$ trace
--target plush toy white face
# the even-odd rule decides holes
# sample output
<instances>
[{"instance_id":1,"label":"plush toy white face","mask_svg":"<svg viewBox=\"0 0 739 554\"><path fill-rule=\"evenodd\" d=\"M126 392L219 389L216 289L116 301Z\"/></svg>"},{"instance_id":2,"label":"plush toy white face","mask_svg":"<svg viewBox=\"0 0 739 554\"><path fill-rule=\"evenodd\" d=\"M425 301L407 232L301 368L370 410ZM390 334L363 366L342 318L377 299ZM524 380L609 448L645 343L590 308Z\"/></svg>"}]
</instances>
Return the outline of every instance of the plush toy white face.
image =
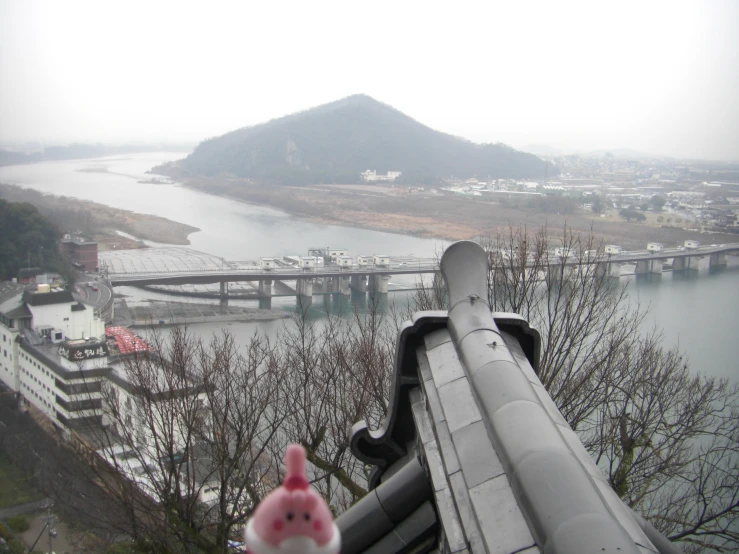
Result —
<instances>
[{"instance_id":1,"label":"plush toy white face","mask_svg":"<svg viewBox=\"0 0 739 554\"><path fill-rule=\"evenodd\" d=\"M249 553L256 554L338 554L341 544L339 531L333 520L332 515L327 505L317 492L309 486L305 473L305 452L301 446L291 445L286 454L287 474L282 486L271 492L259 505L247 526L245 540Z\"/></svg>"}]
</instances>

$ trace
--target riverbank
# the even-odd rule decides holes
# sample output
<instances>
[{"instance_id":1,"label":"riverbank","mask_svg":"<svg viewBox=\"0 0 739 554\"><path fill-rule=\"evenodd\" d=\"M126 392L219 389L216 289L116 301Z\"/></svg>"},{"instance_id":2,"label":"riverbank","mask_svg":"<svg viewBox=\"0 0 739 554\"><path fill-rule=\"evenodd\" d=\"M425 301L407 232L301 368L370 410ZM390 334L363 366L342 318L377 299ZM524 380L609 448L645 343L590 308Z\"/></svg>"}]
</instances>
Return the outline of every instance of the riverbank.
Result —
<instances>
[{"instance_id":1,"label":"riverbank","mask_svg":"<svg viewBox=\"0 0 739 554\"><path fill-rule=\"evenodd\" d=\"M236 305L223 305L155 300L150 300L129 305L125 298L117 298L115 306L115 317L114 324L130 327L139 327L150 328L154 325L183 325L207 323L246 322L261 322L278 320L293 316L292 314L279 309L245 307Z\"/></svg>"},{"instance_id":2,"label":"riverbank","mask_svg":"<svg viewBox=\"0 0 739 554\"><path fill-rule=\"evenodd\" d=\"M145 247L139 240L119 235L116 231L122 231L136 238L161 243L181 245L190 245L188 235L200 230L196 227L162 217L120 209L90 201L67 197L44 194L37 191L12 185L0 184L0 197L11 202L27 202L35 206L61 230L79 230L90 235L98 242L99 250L128 249Z\"/></svg>"},{"instance_id":3,"label":"riverbank","mask_svg":"<svg viewBox=\"0 0 739 554\"><path fill-rule=\"evenodd\" d=\"M580 232L592 231L606 242L618 244L627 249L645 248L647 242L660 242L666 245L681 245L689 239L712 243L737 242L739 236L726 234L704 234L675 227L665 227L655 224L627 223L610 214L603 218L580 208L574 208L571 213L559 213L547 205L508 202L504 199L496 202L476 197L449 194L428 190L412 193L384 186L352 185L318 185L306 187L259 186L242 179L216 179L195 178L182 180L182 185L203 192L257 205L271 207L312 222L368 229L431 239L452 240L474 239L482 235L495 234L510 226L524 225L535 229L544 223L553 229L561 229L566 225Z\"/></svg>"}]
</instances>

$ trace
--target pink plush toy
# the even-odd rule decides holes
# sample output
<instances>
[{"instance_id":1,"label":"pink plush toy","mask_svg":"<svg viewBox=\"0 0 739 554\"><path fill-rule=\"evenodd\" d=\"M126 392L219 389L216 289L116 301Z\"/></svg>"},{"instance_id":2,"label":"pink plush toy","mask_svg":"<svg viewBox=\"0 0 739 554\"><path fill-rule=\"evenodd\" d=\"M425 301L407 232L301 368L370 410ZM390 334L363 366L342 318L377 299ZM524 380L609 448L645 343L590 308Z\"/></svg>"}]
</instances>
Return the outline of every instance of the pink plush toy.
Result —
<instances>
[{"instance_id":1,"label":"pink plush toy","mask_svg":"<svg viewBox=\"0 0 739 554\"><path fill-rule=\"evenodd\" d=\"M306 455L303 447L296 445L289 445L284 459L287 470L282 486L274 490L261 501L247 525L245 535L247 553L254 554L338 554L341 546L340 532L326 503L316 491L309 486L305 470Z\"/></svg>"}]
</instances>

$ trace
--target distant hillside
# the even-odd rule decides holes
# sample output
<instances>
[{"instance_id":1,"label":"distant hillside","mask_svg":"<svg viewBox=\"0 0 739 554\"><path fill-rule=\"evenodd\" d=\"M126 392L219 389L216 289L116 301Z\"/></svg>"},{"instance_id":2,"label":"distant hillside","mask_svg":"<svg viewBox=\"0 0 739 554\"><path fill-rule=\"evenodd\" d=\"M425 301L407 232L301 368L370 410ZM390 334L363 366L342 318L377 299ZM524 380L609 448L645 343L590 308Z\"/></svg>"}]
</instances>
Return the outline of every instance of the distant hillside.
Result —
<instances>
[{"instance_id":1,"label":"distant hillside","mask_svg":"<svg viewBox=\"0 0 739 554\"><path fill-rule=\"evenodd\" d=\"M186 159L156 168L152 171L177 177L198 176L234 176L251 179L257 182L278 184L347 183L359 182L361 171L371 169L383 174L389 170L402 172L402 181L406 183L430 183L454 176L460 178L476 177L480 178L545 177L547 164L535 156L520 152L501 144L477 144L433 130L391 107L364 95L356 95L315 108L250 127L243 128L203 142Z\"/></svg>"},{"instance_id":2,"label":"distant hillside","mask_svg":"<svg viewBox=\"0 0 739 554\"><path fill-rule=\"evenodd\" d=\"M58 272L65 271L64 264L58 252L56 240L61 237L58 229L43 216L34 205L26 203L13 203L0 199L0 280L7 280L18 276L19 269L31 265Z\"/></svg>"},{"instance_id":3,"label":"distant hillside","mask_svg":"<svg viewBox=\"0 0 739 554\"><path fill-rule=\"evenodd\" d=\"M81 144L72 144L64 146L49 146L37 151L28 152L0 149L0 166L33 163L48 161L94 158L113 155L145 152L176 151L190 150L193 146L189 144L170 144L161 143L157 144L125 145Z\"/></svg>"},{"instance_id":4,"label":"distant hillside","mask_svg":"<svg viewBox=\"0 0 739 554\"><path fill-rule=\"evenodd\" d=\"M552 147L548 145L538 144L532 144L520 147L521 152L526 152L537 156L550 157L559 156L564 154L564 152L556 148Z\"/></svg>"}]
</instances>

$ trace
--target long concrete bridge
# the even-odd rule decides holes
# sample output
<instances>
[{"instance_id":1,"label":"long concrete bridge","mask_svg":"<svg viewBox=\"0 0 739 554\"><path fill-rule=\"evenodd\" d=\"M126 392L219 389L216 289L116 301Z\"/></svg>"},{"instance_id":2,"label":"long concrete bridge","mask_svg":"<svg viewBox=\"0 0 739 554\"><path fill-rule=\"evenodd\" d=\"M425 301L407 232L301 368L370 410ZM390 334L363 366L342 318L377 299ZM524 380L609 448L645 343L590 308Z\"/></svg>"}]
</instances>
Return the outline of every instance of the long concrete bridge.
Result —
<instances>
[{"instance_id":1,"label":"long concrete bridge","mask_svg":"<svg viewBox=\"0 0 739 554\"><path fill-rule=\"evenodd\" d=\"M606 269L608 275L615 273L613 269L625 263L636 263L635 274L661 274L666 261L672 259L672 271L698 270L704 267L713 268L727 265L726 256L730 253L739 253L739 242L730 244L713 245L707 246L668 248L623 252L619 254L606 254L602 261L610 264ZM707 258L707 264L699 262Z\"/></svg>"},{"instance_id":2,"label":"long concrete bridge","mask_svg":"<svg viewBox=\"0 0 739 554\"><path fill-rule=\"evenodd\" d=\"M344 255L341 266L337 263L310 267L300 267L280 261L276 258L262 258L274 261L267 266L253 262L227 262L221 259L186 249L179 249L180 256L186 256L189 251L197 263L179 262L175 264L133 263L116 259L124 253L107 252L104 257L108 278L112 286L184 285L189 284L220 284L220 294L223 299L228 298L228 282L258 282L258 296L269 299L273 293L273 284L283 286L283 281L296 281L295 294L306 299L312 297L315 283L320 283L325 291L349 295L352 291L384 294L388 292L388 285L391 275L410 275L439 274L439 267L437 258L391 257L383 256L382 263L369 263L367 257L352 258ZM689 270L726 265L726 254L739 252L739 243L692 247L665 248L604 254L593 256L569 256L565 253L552 253L543 265L560 268L582 266L595 266L599 275L619 277L621 264L636 264L635 274L661 273L666 261L672 259L673 271ZM145 254L147 260L156 260L157 249L146 249ZM201 263L205 256L209 263Z\"/></svg>"}]
</instances>

